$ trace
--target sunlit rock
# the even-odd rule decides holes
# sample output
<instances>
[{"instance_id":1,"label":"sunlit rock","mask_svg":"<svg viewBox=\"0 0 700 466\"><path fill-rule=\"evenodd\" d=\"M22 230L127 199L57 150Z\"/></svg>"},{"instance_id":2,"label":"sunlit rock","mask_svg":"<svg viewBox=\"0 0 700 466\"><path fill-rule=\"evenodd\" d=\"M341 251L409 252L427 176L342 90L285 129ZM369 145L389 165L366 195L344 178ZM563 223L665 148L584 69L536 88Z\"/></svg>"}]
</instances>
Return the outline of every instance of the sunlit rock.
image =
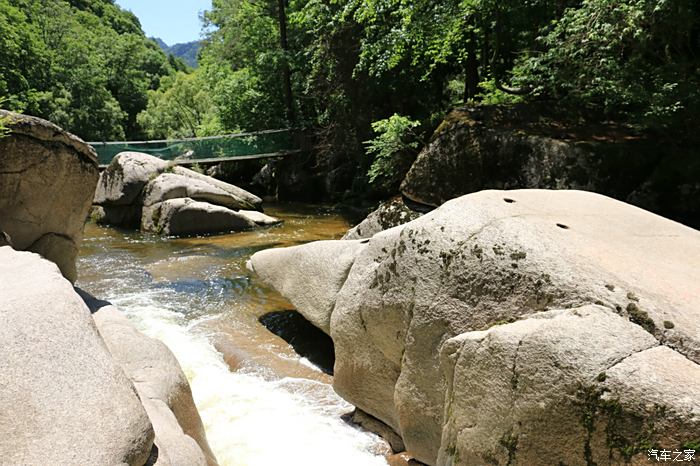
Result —
<instances>
[{"instance_id":1,"label":"sunlit rock","mask_svg":"<svg viewBox=\"0 0 700 466\"><path fill-rule=\"evenodd\" d=\"M408 207L401 197L396 197L381 204L376 210L372 212L360 223L348 231L343 237L343 239L357 239L370 238L377 233L393 227L407 223L421 216L425 212L419 212Z\"/></svg>"},{"instance_id":2,"label":"sunlit rock","mask_svg":"<svg viewBox=\"0 0 700 466\"><path fill-rule=\"evenodd\" d=\"M297 308L313 322L313 312L330 309L330 332L336 351L334 387L341 396L401 433L408 452L427 464L451 464L458 447L467 451L469 443L451 442L449 421L471 429L486 428L487 405L510 406L517 391L484 388L483 406L472 400L471 411L448 412L448 392L462 399L469 393L468 380L482 379L486 381L512 373L512 358L491 368L495 375L483 373L483 366L470 366L466 357L463 376L453 386L440 355L449 339L493 328L483 339L475 339L473 352L496 351L494 336L533 325L563 325L562 336L541 341L532 350L564 357L561 368L533 356L529 370L550 374L523 403L521 412L548 412L538 404L551 385L568 389L598 376L597 370L611 361L604 355L618 350L621 360L631 355L655 345L665 345L683 367L694 373L700 360L700 232L601 195L578 191L521 190L517 191L485 191L457 198L412 222L376 234L334 270L339 254L334 242L312 243L301 248L263 251L252 257L253 270L294 303L303 301L303 290L323 287L352 262L339 290L334 281L326 294L314 291L315 302ZM673 395L658 396L651 392L616 385L615 390L625 414L620 418L622 432L633 430L632 419L651 420L649 412L640 406L674 399ZM622 440L612 446L591 442L587 454L580 428L556 434L577 448L561 449L563 462L576 455L579 464L608 454L612 447L619 459L631 451ZM673 433L656 432L657 444L675 447L679 431L694 441L700 407L675 401L691 411L683 416L667 411L656 418L659 425L674 425ZM496 464L504 464L521 454L526 464L557 464L551 455L539 463L531 463L535 450L549 446L543 433L509 453L515 437L499 436L510 447L496 451ZM569 313L585 305L596 305L592 323L609 333L599 339L580 337L586 319L574 316L554 318L550 324L535 321L533 314L556 310ZM532 323L499 328L494 326L533 319ZM555 429L558 424L545 422L538 429ZM534 418L523 415L522 423L531 423ZM591 438L601 438L598 430ZM520 429L530 431L533 424Z\"/></svg>"},{"instance_id":3,"label":"sunlit rock","mask_svg":"<svg viewBox=\"0 0 700 466\"><path fill-rule=\"evenodd\" d=\"M82 236L84 220L87 215L98 177L98 166L95 153L92 148L79 139L47 121L41 119L0 110L0 118L7 117L10 134L0 138L0 231L6 234L10 244L16 249L33 251L58 264L64 276L74 282L77 277L75 261Z\"/></svg>"},{"instance_id":4,"label":"sunlit rock","mask_svg":"<svg viewBox=\"0 0 700 466\"><path fill-rule=\"evenodd\" d=\"M142 153L124 152L116 156L101 176L95 196L91 217L98 223L129 227L166 235L191 235L245 230L278 224L279 220L261 213L262 199L238 187Z\"/></svg>"},{"instance_id":5,"label":"sunlit rock","mask_svg":"<svg viewBox=\"0 0 700 466\"><path fill-rule=\"evenodd\" d=\"M193 401L190 386L178 362L170 350L161 342L148 337L136 330L119 309L107 303L89 299L96 325L110 352L133 383L153 426L155 433L155 444L158 448L158 464L169 465L203 465L215 466L217 462L209 446L201 419Z\"/></svg>"},{"instance_id":6,"label":"sunlit rock","mask_svg":"<svg viewBox=\"0 0 700 466\"><path fill-rule=\"evenodd\" d=\"M131 383L105 346L87 307L55 265L30 252L18 252L6 246L0 248L0 370L2 376L0 387L0 456L5 464L59 465L70 464L113 465L117 464L140 465L145 463L151 452L154 433L151 423Z\"/></svg>"}]
</instances>

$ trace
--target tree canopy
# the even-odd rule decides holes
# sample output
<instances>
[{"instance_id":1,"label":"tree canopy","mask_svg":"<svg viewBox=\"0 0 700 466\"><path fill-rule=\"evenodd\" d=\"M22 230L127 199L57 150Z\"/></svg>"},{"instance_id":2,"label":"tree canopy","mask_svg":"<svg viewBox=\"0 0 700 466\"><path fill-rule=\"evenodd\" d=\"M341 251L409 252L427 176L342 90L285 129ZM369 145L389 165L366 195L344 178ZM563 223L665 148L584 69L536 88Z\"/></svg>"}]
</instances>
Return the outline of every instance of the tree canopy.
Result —
<instances>
[{"instance_id":1,"label":"tree canopy","mask_svg":"<svg viewBox=\"0 0 700 466\"><path fill-rule=\"evenodd\" d=\"M0 97L8 98L5 107L46 118L87 139L106 140L138 136L143 133L137 122L137 115L147 107L147 90L158 88L161 77L174 73L167 58L154 42L144 36L138 19L132 14L121 9L110 0L0 0Z\"/></svg>"},{"instance_id":2,"label":"tree canopy","mask_svg":"<svg viewBox=\"0 0 700 466\"><path fill-rule=\"evenodd\" d=\"M0 96L8 99L5 106L48 118L88 139L209 135L232 131L269 129L290 126L305 128L313 135L319 169L344 167L363 178L374 162L363 143L381 135L372 124L398 115L421 124L411 128L412 137L424 137L450 107L466 103L477 105L545 100L573 119L615 120L641 131L689 132L700 111L700 3L695 0L310 0L214 0L204 17L208 33L198 57L199 68L195 71L164 55L152 41L144 37L137 19L108 0L0 0Z\"/></svg>"}]
</instances>

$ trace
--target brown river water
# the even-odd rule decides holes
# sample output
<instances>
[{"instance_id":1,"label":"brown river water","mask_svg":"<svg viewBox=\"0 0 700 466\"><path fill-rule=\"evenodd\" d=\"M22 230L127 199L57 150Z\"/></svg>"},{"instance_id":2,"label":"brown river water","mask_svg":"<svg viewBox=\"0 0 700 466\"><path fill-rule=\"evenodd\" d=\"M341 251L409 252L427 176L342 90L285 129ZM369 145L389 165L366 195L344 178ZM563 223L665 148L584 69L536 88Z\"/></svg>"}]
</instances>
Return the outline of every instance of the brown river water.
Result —
<instances>
[{"instance_id":1,"label":"brown river water","mask_svg":"<svg viewBox=\"0 0 700 466\"><path fill-rule=\"evenodd\" d=\"M267 207L265 212L285 220L283 225L263 230L215 236L187 238L167 238L87 224L80 255L78 286L120 307L137 327L148 335L165 342L177 357L191 384L194 398L202 417L210 444L222 466L319 465L385 465L386 444L372 434L357 429L340 418L354 408L334 394L331 386L332 378L304 357L298 355L286 341L266 329L258 320L263 314L293 309L285 299L261 283L246 270L245 263L254 252L267 248L291 246L317 240L340 238L349 227L344 218L323 207L288 204Z\"/></svg>"}]
</instances>

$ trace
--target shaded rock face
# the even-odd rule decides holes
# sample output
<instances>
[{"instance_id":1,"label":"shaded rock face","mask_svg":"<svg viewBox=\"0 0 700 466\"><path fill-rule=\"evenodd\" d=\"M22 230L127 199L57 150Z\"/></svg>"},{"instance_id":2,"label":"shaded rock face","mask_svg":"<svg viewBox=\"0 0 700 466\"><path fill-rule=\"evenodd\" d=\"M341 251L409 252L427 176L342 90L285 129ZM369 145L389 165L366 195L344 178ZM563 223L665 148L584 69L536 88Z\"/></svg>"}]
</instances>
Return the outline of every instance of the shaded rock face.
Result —
<instances>
[{"instance_id":1,"label":"shaded rock face","mask_svg":"<svg viewBox=\"0 0 700 466\"><path fill-rule=\"evenodd\" d=\"M700 225L700 204L696 200L700 194L700 166L696 152L665 141L656 141L626 136L616 129L607 127L578 129L539 125L525 108L458 109L451 112L435 133L431 141L421 152L405 178L400 189L403 195L416 202L436 206L462 195L486 189L517 189L522 188L577 189L601 193L675 219L696 227Z\"/></svg>"},{"instance_id":2,"label":"shaded rock face","mask_svg":"<svg viewBox=\"0 0 700 466\"><path fill-rule=\"evenodd\" d=\"M94 151L84 142L47 121L33 117L0 111L0 117L9 117L10 134L0 139L0 231L4 232L15 249L33 251L56 263L65 277L72 281L77 280L75 261L82 236L84 221L88 213L98 176L98 165Z\"/></svg>"},{"instance_id":3,"label":"shaded rock face","mask_svg":"<svg viewBox=\"0 0 700 466\"><path fill-rule=\"evenodd\" d=\"M375 234L390 228L407 223L421 216L424 212L417 211L408 206L401 197L396 197L381 204L376 210L371 213L360 223L348 231L342 238L351 240L369 238Z\"/></svg>"},{"instance_id":4,"label":"shaded rock face","mask_svg":"<svg viewBox=\"0 0 700 466\"><path fill-rule=\"evenodd\" d=\"M455 199L412 222L381 232L347 251L355 257L338 264L338 270L348 270L344 281L329 279L340 249L329 242L258 253L251 258L251 268L292 302L309 320L328 321L336 352L334 387L342 397L399 432L409 453L426 464L613 464L646 461L645 442L674 449L698 440L700 420L700 232L604 196L578 191L482 191ZM327 287L328 293L304 293L308 288ZM677 370L682 381L682 388L671 381Z\"/></svg>"},{"instance_id":5,"label":"shaded rock face","mask_svg":"<svg viewBox=\"0 0 700 466\"><path fill-rule=\"evenodd\" d=\"M307 359L326 374L332 375L335 357L332 339L325 333L312 324L296 311L275 311L262 315L258 321L270 331L289 343L297 354Z\"/></svg>"},{"instance_id":6,"label":"shaded rock face","mask_svg":"<svg viewBox=\"0 0 700 466\"><path fill-rule=\"evenodd\" d=\"M109 352L98 332L89 310L68 281L63 278L55 265L30 252L18 252L6 246L0 248L0 328L0 369L3 381L0 388L0 453L7 464L116 464L143 465L149 457L154 435L152 425L131 383Z\"/></svg>"},{"instance_id":7,"label":"shaded rock face","mask_svg":"<svg viewBox=\"0 0 700 466\"><path fill-rule=\"evenodd\" d=\"M125 152L118 155L101 175L95 195L92 217L99 223L135 228L167 235L187 235L245 230L280 223L277 219L258 212L262 203L260 198L238 187L182 167L172 166L167 162L146 154L130 152Z\"/></svg>"}]
</instances>

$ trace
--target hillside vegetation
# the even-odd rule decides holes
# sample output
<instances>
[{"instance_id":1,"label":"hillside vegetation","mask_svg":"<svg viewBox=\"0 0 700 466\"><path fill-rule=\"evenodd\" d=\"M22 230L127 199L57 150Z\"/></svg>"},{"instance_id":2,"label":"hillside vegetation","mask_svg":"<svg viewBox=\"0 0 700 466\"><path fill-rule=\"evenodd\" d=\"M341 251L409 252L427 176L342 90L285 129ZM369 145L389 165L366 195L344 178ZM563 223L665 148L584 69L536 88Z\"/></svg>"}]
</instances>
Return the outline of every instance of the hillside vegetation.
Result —
<instances>
[{"instance_id":1,"label":"hillside vegetation","mask_svg":"<svg viewBox=\"0 0 700 466\"><path fill-rule=\"evenodd\" d=\"M153 39L167 55L172 55L176 58L180 59L188 66L192 68L198 68L198 54L202 44L199 40L175 44L171 46L167 45L161 38L153 38Z\"/></svg>"},{"instance_id":2,"label":"hillside vegetation","mask_svg":"<svg viewBox=\"0 0 700 466\"><path fill-rule=\"evenodd\" d=\"M0 98L7 98L2 107L46 118L88 140L109 140L139 137L143 132L137 121L137 115L147 107L148 91L159 88L161 77L173 74L174 70L166 56L155 43L144 36L138 19L132 14L121 9L110 0L0 0Z\"/></svg>"},{"instance_id":3,"label":"hillside vegetation","mask_svg":"<svg viewBox=\"0 0 700 466\"><path fill-rule=\"evenodd\" d=\"M333 0L327 3L314 0L216 0L204 16L207 35L199 56L199 69L192 71L144 37L137 19L108 0L0 0L0 95L9 99L4 106L48 118L88 139L151 138L210 135L239 130L257 130L291 126L305 128L312 135L318 169L332 170L342 166L358 192L370 181L380 185L396 164L390 155L400 148L414 155L417 144L424 141L449 109L460 104L480 105L541 102L558 114L555 118L579 123L613 121L632 133L670 134L677 139L691 135L700 109L700 4L695 0L537 0L528 1L464 0Z\"/></svg>"}]
</instances>

